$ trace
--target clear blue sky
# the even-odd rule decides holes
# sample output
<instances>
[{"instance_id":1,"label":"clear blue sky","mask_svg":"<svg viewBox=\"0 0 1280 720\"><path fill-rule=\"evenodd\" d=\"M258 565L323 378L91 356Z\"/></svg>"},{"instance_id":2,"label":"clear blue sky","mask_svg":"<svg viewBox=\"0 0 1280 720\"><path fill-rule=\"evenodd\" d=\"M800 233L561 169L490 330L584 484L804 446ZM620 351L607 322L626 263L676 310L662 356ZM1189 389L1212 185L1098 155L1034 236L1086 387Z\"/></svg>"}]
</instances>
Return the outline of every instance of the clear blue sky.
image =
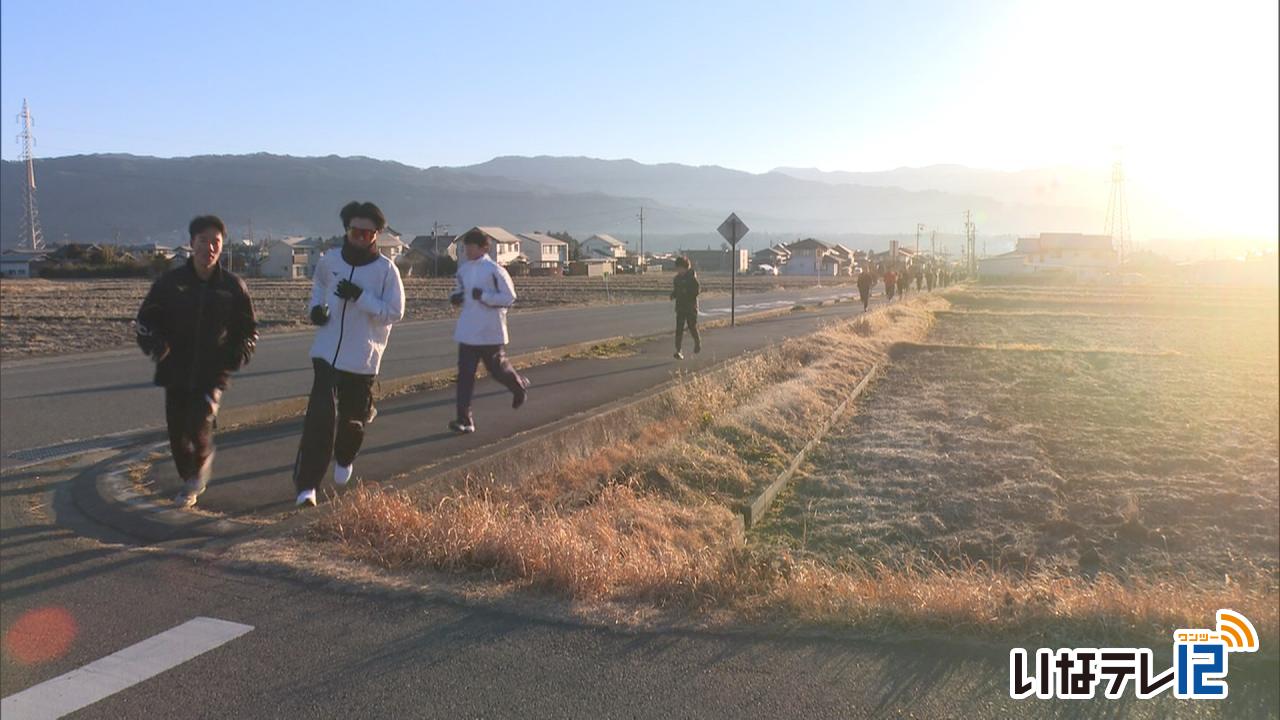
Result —
<instances>
[{"instance_id":1,"label":"clear blue sky","mask_svg":"<svg viewBox=\"0 0 1280 720\"><path fill-rule=\"evenodd\" d=\"M1251 213L1249 224L1274 233L1277 189L1277 3L1273 0L1150 2L1115 0L835 2L376 2L203 2L4 0L0 7L0 80L5 160L17 157L15 117L25 96L32 104L41 156L113 151L163 156L264 151L298 155L364 155L421 166L470 164L505 154L553 154L717 165L758 172L783 164L860 171L948 162L1003 169L1074 163L1104 168L1121 148L1132 179L1160 185L1174 203L1199 203L1215 215Z\"/></svg>"}]
</instances>

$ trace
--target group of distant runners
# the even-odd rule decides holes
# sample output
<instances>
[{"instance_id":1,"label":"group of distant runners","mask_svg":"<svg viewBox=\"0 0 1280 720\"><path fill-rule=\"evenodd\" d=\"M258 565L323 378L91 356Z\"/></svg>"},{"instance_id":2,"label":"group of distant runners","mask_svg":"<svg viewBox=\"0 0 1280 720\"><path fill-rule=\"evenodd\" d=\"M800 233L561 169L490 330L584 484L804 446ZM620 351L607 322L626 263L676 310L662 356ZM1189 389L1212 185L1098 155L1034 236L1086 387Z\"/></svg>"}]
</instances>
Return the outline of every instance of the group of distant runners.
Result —
<instances>
[{"instance_id":1,"label":"group of distant runners","mask_svg":"<svg viewBox=\"0 0 1280 720\"><path fill-rule=\"evenodd\" d=\"M323 253L314 271L308 315L316 330L310 353L314 376L293 471L297 507L315 507L318 489L332 462L334 485L341 487L350 482L367 427L377 415L372 392L392 326L405 315L404 287L397 267L377 250L377 236L388 226L384 213L374 203L352 201L339 212L346 236L340 249ZM188 224L191 257L185 264L162 275L153 283L137 314L137 343L155 364L154 383L165 390L165 415L171 454L184 487L174 500L179 507L193 507L209 483L215 450L213 436L217 414L232 373L249 363L258 341L255 312L245 282L219 264L227 226L215 215L200 215ZM453 339L458 343L456 413L448 428L459 434L476 432L471 403L479 364L512 393L512 407L518 409L527 401L529 382L507 360L507 311L517 298L510 274L489 255L490 237L475 228L460 238L462 250L449 303L459 312ZM688 258L679 257L671 294L676 310L675 359L682 359L683 332L687 327L697 354L703 348L697 326L699 282Z\"/></svg>"},{"instance_id":2,"label":"group of distant runners","mask_svg":"<svg viewBox=\"0 0 1280 720\"><path fill-rule=\"evenodd\" d=\"M862 267L857 277L857 284L859 295L864 311L868 309L872 290L878 282L883 282L885 299L892 301L896 295L904 299L913 281L917 291L927 288L931 293L935 287L947 287L957 279L951 269L944 266L922 265L903 268L895 266L867 266Z\"/></svg>"}]
</instances>

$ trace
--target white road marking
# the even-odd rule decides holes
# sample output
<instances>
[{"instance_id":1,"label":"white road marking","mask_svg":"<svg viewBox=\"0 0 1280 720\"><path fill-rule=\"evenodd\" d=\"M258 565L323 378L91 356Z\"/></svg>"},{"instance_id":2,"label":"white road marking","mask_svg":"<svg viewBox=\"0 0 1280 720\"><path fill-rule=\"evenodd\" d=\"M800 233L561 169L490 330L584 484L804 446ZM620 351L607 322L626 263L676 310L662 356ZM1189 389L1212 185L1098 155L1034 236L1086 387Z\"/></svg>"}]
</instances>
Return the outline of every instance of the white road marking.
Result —
<instances>
[{"instance_id":1,"label":"white road marking","mask_svg":"<svg viewBox=\"0 0 1280 720\"><path fill-rule=\"evenodd\" d=\"M0 700L0 715L6 720L54 720L81 709L205 653L253 630L252 626L206 617L197 617L178 626L63 675L44 682Z\"/></svg>"}]
</instances>

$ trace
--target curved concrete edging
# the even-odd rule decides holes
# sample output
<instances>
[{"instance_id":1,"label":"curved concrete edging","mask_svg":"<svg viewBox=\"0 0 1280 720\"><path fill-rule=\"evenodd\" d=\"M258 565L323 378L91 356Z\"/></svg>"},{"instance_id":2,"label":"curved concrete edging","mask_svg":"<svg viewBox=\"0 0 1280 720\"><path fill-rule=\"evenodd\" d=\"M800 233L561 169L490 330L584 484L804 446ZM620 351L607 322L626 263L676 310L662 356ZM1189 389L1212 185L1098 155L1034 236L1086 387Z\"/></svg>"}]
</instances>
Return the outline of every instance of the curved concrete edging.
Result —
<instances>
[{"instance_id":1,"label":"curved concrete edging","mask_svg":"<svg viewBox=\"0 0 1280 720\"><path fill-rule=\"evenodd\" d=\"M254 525L235 519L180 509L165 500L139 491L128 476L131 468L155 453L167 448L167 442L142 444L88 468L72 482L72 499L76 506L93 520L146 542L163 542L180 538L201 537L214 538L240 534L253 529Z\"/></svg>"}]
</instances>

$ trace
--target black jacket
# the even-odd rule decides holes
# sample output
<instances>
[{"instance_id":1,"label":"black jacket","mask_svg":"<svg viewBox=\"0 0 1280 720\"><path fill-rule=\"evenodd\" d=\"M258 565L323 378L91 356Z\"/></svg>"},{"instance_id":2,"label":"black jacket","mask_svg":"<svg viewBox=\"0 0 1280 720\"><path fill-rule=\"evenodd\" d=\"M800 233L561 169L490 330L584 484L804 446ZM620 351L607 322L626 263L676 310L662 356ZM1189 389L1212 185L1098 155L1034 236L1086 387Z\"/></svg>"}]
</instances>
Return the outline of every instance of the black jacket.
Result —
<instances>
[{"instance_id":1,"label":"black jacket","mask_svg":"<svg viewBox=\"0 0 1280 720\"><path fill-rule=\"evenodd\" d=\"M159 386L207 390L215 387L225 389L231 373L248 362L257 344L256 318L246 286L238 276L215 266L208 281L201 281L189 259L187 264L163 274L153 283L137 315L137 341L143 352L152 355L168 352L157 364L154 382Z\"/></svg>"},{"instance_id":2,"label":"black jacket","mask_svg":"<svg viewBox=\"0 0 1280 720\"><path fill-rule=\"evenodd\" d=\"M675 300L677 309L688 311L697 309L700 286L695 271L689 270L673 277L673 290L670 297Z\"/></svg>"}]
</instances>

